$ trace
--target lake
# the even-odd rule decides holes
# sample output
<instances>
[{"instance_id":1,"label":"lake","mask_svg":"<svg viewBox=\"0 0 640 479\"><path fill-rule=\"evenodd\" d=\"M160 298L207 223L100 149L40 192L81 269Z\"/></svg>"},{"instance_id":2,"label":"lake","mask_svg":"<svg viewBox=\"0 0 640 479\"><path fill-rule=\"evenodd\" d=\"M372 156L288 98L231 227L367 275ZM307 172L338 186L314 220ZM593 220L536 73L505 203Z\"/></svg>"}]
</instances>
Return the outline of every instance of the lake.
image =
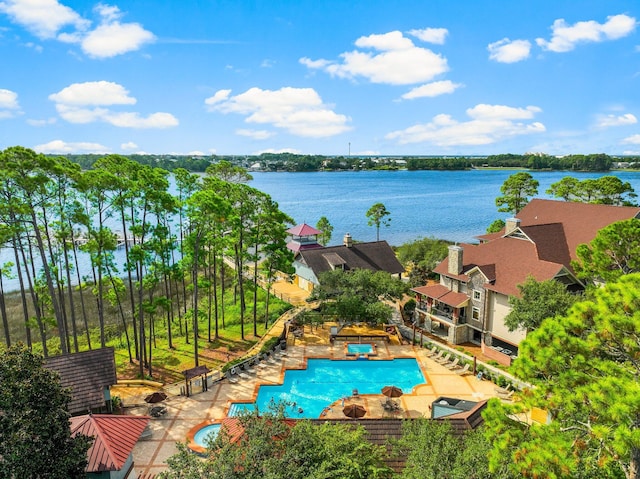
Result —
<instances>
[{"instance_id":1,"label":"lake","mask_svg":"<svg viewBox=\"0 0 640 479\"><path fill-rule=\"evenodd\" d=\"M431 236L458 242L472 242L496 219L511 216L497 211L494 199L501 195L500 187L515 170L491 170L480 169L467 171L376 171L342 172L276 173L254 172L250 185L269 194L297 223L305 222L314 226L322 215L326 216L334 228L331 244L340 244L345 233L349 232L355 240L373 242L376 238L376 228L367 224L366 211L377 202L382 202L390 213L391 223L389 227L381 227L380 237L393 245L400 245L418 238ZM600 177L603 173L545 172L529 172L540 183L538 197L549 198L544 192L554 183L566 176L573 176L581 180ZM611 173L630 183L636 192L640 193L640 171Z\"/></svg>"}]
</instances>

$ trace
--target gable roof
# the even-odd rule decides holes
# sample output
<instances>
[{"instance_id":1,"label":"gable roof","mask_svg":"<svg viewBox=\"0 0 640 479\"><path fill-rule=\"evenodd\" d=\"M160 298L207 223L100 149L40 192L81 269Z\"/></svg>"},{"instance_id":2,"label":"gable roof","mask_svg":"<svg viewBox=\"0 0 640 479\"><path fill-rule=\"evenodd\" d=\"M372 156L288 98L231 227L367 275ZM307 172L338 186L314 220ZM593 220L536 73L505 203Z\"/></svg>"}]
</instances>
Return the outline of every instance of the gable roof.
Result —
<instances>
[{"instance_id":1,"label":"gable roof","mask_svg":"<svg viewBox=\"0 0 640 479\"><path fill-rule=\"evenodd\" d=\"M59 375L62 387L71 388L71 401L69 405L69 411L72 415L90 410L104 407L105 403L104 389L117 383L115 360L113 347L108 347L87 351L46 358L43 365L48 369L56 371Z\"/></svg>"},{"instance_id":2,"label":"gable roof","mask_svg":"<svg viewBox=\"0 0 640 479\"><path fill-rule=\"evenodd\" d=\"M95 438L87 453L88 464L84 470L89 473L108 471L118 471L123 468L141 434L149 422L149 416L128 416L92 414L70 418L72 438L79 434Z\"/></svg>"},{"instance_id":3,"label":"gable roof","mask_svg":"<svg viewBox=\"0 0 640 479\"><path fill-rule=\"evenodd\" d=\"M398 260L394 252L386 241L356 243L349 247L342 245L309 250L300 250L297 259L309 267L317 277L321 273L332 270L332 266L343 266L346 270L363 269L378 271L385 271L392 274L400 274L405 270Z\"/></svg>"},{"instance_id":4,"label":"gable roof","mask_svg":"<svg viewBox=\"0 0 640 479\"><path fill-rule=\"evenodd\" d=\"M423 294L431 298L437 299L439 301L455 308L461 307L467 304L470 298L466 294L454 292L450 290L444 285L437 284L435 285L430 285L411 289L419 294Z\"/></svg>"},{"instance_id":5,"label":"gable roof","mask_svg":"<svg viewBox=\"0 0 640 479\"><path fill-rule=\"evenodd\" d=\"M628 207L539 199L533 199L515 216L521 220L520 227L558 223L562 224L566 238L568 249L572 259L576 259L575 254L577 247L581 244L590 242L596 235L598 231L612 223L632 218L640 218L640 207Z\"/></svg>"}]
</instances>

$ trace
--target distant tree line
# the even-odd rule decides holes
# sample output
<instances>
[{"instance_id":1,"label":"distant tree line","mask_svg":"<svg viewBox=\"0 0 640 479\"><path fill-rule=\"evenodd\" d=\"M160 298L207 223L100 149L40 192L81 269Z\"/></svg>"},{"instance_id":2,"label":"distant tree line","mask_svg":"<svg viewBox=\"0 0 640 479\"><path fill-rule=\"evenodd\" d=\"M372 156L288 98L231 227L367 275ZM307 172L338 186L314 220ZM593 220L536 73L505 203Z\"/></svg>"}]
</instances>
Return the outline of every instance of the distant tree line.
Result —
<instances>
[{"instance_id":1,"label":"distant tree line","mask_svg":"<svg viewBox=\"0 0 640 479\"><path fill-rule=\"evenodd\" d=\"M490 155L485 158L453 157L419 158L408 158L406 167L410 170L460 170L480 167L509 168L524 168L534 170L558 170L581 171L609 171L614 161L620 161L620 158L612 157L602 153L585 155L578 154L559 157L541 154L527 154L523 155L511 154ZM640 161L640 157L625 158L624 161L631 163Z\"/></svg>"},{"instance_id":2,"label":"distant tree line","mask_svg":"<svg viewBox=\"0 0 640 479\"><path fill-rule=\"evenodd\" d=\"M136 154L128 155L129 159L143 165L160 168L170 171L181 168L191 172L204 172L210 165L223 161L248 169L253 168L262 171L279 172L347 171L370 170L396 170L405 168L412 171L419 170L464 170L482 167L507 168L525 168L535 170L604 171L609 171L615 161L640 164L640 157L617 158L605 154L571 155L560 157L541 154L508 154L490 155L486 157L410 156L386 157L362 156L339 156L305 155L290 153L264 153L256 156L240 155L205 155L201 156L164 154L158 155ZM89 169L103 155L93 154L70 154L64 156L69 160L80 165L82 169Z\"/></svg>"}]
</instances>

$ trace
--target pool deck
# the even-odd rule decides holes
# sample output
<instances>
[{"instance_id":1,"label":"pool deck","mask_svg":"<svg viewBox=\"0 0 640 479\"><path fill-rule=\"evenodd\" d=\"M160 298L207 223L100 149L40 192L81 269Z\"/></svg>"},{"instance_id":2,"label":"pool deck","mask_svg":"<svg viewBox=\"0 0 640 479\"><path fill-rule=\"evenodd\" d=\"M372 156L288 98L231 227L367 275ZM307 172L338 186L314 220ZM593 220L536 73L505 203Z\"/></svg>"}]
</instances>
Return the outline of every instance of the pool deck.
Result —
<instances>
[{"instance_id":1,"label":"pool deck","mask_svg":"<svg viewBox=\"0 0 640 479\"><path fill-rule=\"evenodd\" d=\"M184 442L188 431L201 422L225 418L230 402L254 402L260 384L281 384L285 369L305 368L306 358L352 359L346 356L343 341L336 341L333 345L314 340L314 335L305 333L305 337L288 346L287 356L272 364L266 363L247 379L232 383L225 379L215 383L205 392L194 394L190 397L180 396L171 396L161 403L168 409L165 415L150 420L151 434L138 442L133 451L135 468L142 477L151 477L167 468L166 459L177 452L176 442ZM427 351L422 348L381 341L377 341L377 356L370 361L397 358L416 358L426 379L426 384L416 386L412 392L393 399L401 408L393 413L384 410L382 404L386 397L381 394L366 394L348 398L344 404L356 403L363 405L367 411L363 419L388 417L411 418L430 416L430 405L439 395L475 401L496 397L493 382L477 379L474 375L461 376L439 364L427 356ZM148 406L133 395L124 400L127 414L148 414ZM329 419L347 419L342 412L342 401L338 399L322 417ZM393 385L393 377L388 384Z\"/></svg>"}]
</instances>

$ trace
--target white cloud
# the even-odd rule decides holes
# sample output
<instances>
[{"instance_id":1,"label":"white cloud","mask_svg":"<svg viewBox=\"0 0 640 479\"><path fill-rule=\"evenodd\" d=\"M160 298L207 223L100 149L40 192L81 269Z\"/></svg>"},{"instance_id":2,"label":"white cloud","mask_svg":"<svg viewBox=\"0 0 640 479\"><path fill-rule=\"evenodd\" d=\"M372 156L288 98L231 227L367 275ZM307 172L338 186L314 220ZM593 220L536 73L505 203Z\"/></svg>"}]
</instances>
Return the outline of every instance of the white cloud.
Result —
<instances>
[{"instance_id":1,"label":"white cloud","mask_svg":"<svg viewBox=\"0 0 640 479\"><path fill-rule=\"evenodd\" d=\"M56 93L50 95L49 99L55 102L56 109L62 118L71 123L90 123L98 121L102 121L118 127L131 128L165 128L177 126L179 122L172 114L163 112L153 113L146 117L142 117L136 112L124 112L114 111L107 107L118 105L131 105L136 104L137 100L129 95L129 91L119 84L105 81L74 83Z\"/></svg>"},{"instance_id":2,"label":"white cloud","mask_svg":"<svg viewBox=\"0 0 640 479\"><path fill-rule=\"evenodd\" d=\"M38 145L33 148L36 152L48 154L86 153L105 154L110 153L110 149L98 143L82 142L66 142L62 140L54 140L45 144Z\"/></svg>"},{"instance_id":3,"label":"white cloud","mask_svg":"<svg viewBox=\"0 0 640 479\"><path fill-rule=\"evenodd\" d=\"M84 52L91 57L98 58L108 58L112 57L140 49L144 44L154 41L155 37L152 33L146 30L138 23L129 23L125 24L115 21L116 22L100 25L94 30L88 33L81 41L81 47Z\"/></svg>"},{"instance_id":4,"label":"white cloud","mask_svg":"<svg viewBox=\"0 0 640 479\"><path fill-rule=\"evenodd\" d=\"M298 60L303 64L312 69L322 69L332 76L351 79L363 77L373 83L400 85L412 84L429 81L439 75L449 70L447 60L440 55L428 49L415 46L411 40L398 31L394 31L384 34L375 34L357 39L355 45L360 48L374 49L374 52L358 50L342 53L340 61L332 61L323 59L313 60L305 57Z\"/></svg>"},{"instance_id":5,"label":"white cloud","mask_svg":"<svg viewBox=\"0 0 640 479\"><path fill-rule=\"evenodd\" d=\"M629 125L637 123L637 118L631 113L621 115L617 116L612 114L606 115L601 115L597 118L596 123L596 127L601 128L605 128L619 126Z\"/></svg>"},{"instance_id":6,"label":"white cloud","mask_svg":"<svg viewBox=\"0 0 640 479\"><path fill-rule=\"evenodd\" d=\"M121 150L127 151L134 150L138 149L138 145L136 143L129 141L130 142L122 143L120 146Z\"/></svg>"},{"instance_id":7,"label":"white cloud","mask_svg":"<svg viewBox=\"0 0 640 479\"><path fill-rule=\"evenodd\" d=\"M0 88L0 119L4 119L14 117L15 115L20 113L20 109L18 101L18 94L10 90Z\"/></svg>"},{"instance_id":8,"label":"white cloud","mask_svg":"<svg viewBox=\"0 0 640 479\"><path fill-rule=\"evenodd\" d=\"M344 115L335 113L329 106L323 103L321 98L315 90L310 88L302 88L284 87L278 90L265 90L255 87L235 96L230 96L230 90L220 90L213 96L204 100L210 111L218 111L222 113L236 113L247 116L245 122L249 123L266 124L282 129L293 135L305 137L313 137L317 138L333 136L347 131L352 128L347 125L349 118Z\"/></svg>"},{"instance_id":9,"label":"white cloud","mask_svg":"<svg viewBox=\"0 0 640 479\"><path fill-rule=\"evenodd\" d=\"M402 95L402 99L412 99L424 97L435 97L440 95L453 93L458 88L464 85L455 83L449 80L448 79L443 81L438 81L419 86Z\"/></svg>"},{"instance_id":10,"label":"white cloud","mask_svg":"<svg viewBox=\"0 0 640 479\"><path fill-rule=\"evenodd\" d=\"M531 47L531 43L527 40L516 40L512 41L507 38L501 40L490 44L487 47L490 54L489 58L498 62L505 63L513 63L521 61L529 57Z\"/></svg>"},{"instance_id":11,"label":"white cloud","mask_svg":"<svg viewBox=\"0 0 640 479\"><path fill-rule=\"evenodd\" d=\"M208 98L205 100L205 104L209 106L210 107L216 104L224 101L228 99L232 90L228 89L224 89L216 92L213 96Z\"/></svg>"},{"instance_id":12,"label":"white cloud","mask_svg":"<svg viewBox=\"0 0 640 479\"><path fill-rule=\"evenodd\" d=\"M0 11L8 14L13 21L23 26L36 35L39 39L54 39L66 43L80 44L82 51L89 56L95 58L107 58L133 51L140 49L144 44L154 41L156 37L138 23L121 23L122 14L117 6L98 4L94 9L99 18L99 25L92 29L90 21L81 17L77 12L70 8L60 4L57 0L8 0L0 2Z\"/></svg>"},{"instance_id":13,"label":"white cloud","mask_svg":"<svg viewBox=\"0 0 640 479\"><path fill-rule=\"evenodd\" d=\"M478 104L474 107L466 110L466 112L471 118L481 120L485 119L492 120L492 119L501 120L531 119L537 113L541 112L540 107L528 106L525 108L518 108L501 105Z\"/></svg>"},{"instance_id":14,"label":"white cloud","mask_svg":"<svg viewBox=\"0 0 640 479\"><path fill-rule=\"evenodd\" d=\"M84 19L72 9L61 4L56 0L7 0L0 3L0 12L7 14L14 22L23 26L39 38L44 39L55 38L58 31L65 27L70 26L82 31L88 27L90 22Z\"/></svg>"},{"instance_id":15,"label":"white cloud","mask_svg":"<svg viewBox=\"0 0 640 479\"><path fill-rule=\"evenodd\" d=\"M128 91L121 85L117 83L104 81L97 81L93 82L74 83L57 93L49 95L49 99L57 103L62 103L66 105L104 105L125 104L130 105L136 103L136 99L130 96Z\"/></svg>"},{"instance_id":16,"label":"white cloud","mask_svg":"<svg viewBox=\"0 0 640 479\"><path fill-rule=\"evenodd\" d=\"M441 45L445 43L446 36L448 35L448 30L445 28L426 28L421 30L417 29L410 30L407 33L417 38L422 41L430 43L437 44Z\"/></svg>"},{"instance_id":17,"label":"white cloud","mask_svg":"<svg viewBox=\"0 0 640 479\"><path fill-rule=\"evenodd\" d=\"M192 156L207 156L205 153L199 150L193 150L189 152L188 151L187 155Z\"/></svg>"},{"instance_id":18,"label":"white cloud","mask_svg":"<svg viewBox=\"0 0 640 479\"><path fill-rule=\"evenodd\" d=\"M276 133L265 130L238 129L235 133L238 135L247 137L251 138L255 140L264 140L274 136Z\"/></svg>"},{"instance_id":19,"label":"white cloud","mask_svg":"<svg viewBox=\"0 0 640 479\"><path fill-rule=\"evenodd\" d=\"M631 144L635 144L640 145L640 134L637 134L630 136L622 140L622 143Z\"/></svg>"},{"instance_id":20,"label":"white cloud","mask_svg":"<svg viewBox=\"0 0 640 479\"><path fill-rule=\"evenodd\" d=\"M526 123L516 120L531 119L533 114L542 111L536 107L517 108L499 105L478 105L465 111L472 120L460 122L453 119L450 115L442 114L433 117L431 122L424 124L417 124L405 129L391 132L385 136L386 139L395 140L400 144L419 143L428 143L438 146L472 146L493 144L503 139L515 136L539 133L545 131L544 125L539 122Z\"/></svg>"},{"instance_id":21,"label":"white cloud","mask_svg":"<svg viewBox=\"0 0 640 479\"><path fill-rule=\"evenodd\" d=\"M578 22L572 25L568 25L564 19L558 19L554 21L552 28L552 34L550 42L540 37L536 39L536 43L545 50L556 52L567 52L573 50L578 43L599 42L621 38L630 34L636 28L636 18L621 14L607 17L607 21L602 24L592 20Z\"/></svg>"}]
</instances>

